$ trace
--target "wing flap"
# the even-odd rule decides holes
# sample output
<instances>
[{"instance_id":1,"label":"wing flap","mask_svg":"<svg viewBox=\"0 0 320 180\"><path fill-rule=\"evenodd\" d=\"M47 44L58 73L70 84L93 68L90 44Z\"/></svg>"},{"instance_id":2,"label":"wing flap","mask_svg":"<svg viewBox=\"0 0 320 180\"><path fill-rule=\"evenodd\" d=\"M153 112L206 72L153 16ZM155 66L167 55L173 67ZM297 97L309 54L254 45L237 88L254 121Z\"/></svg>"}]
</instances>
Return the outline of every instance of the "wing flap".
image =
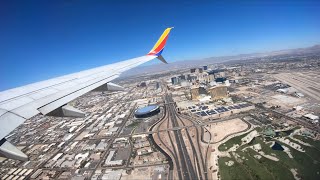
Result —
<instances>
[{"instance_id":1,"label":"wing flap","mask_svg":"<svg viewBox=\"0 0 320 180\"><path fill-rule=\"evenodd\" d=\"M6 157L6 158L15 159L23 161L27 161L29 157L20 150L9 142L4 138L0 141L0 154Z\"/></svg>"},{"instance_id":2,"label":"wing flap","mask_svg":"<svg viewBox=\"0 0 320 180\"><path fill-rule=\"evenodd\" d=\"M25 121L26 119L18 115L11 112L4 112L0 117L1 126L0 135L1 139L5 137L7 135L13 130Z\"/></svg>"}]
</instances>

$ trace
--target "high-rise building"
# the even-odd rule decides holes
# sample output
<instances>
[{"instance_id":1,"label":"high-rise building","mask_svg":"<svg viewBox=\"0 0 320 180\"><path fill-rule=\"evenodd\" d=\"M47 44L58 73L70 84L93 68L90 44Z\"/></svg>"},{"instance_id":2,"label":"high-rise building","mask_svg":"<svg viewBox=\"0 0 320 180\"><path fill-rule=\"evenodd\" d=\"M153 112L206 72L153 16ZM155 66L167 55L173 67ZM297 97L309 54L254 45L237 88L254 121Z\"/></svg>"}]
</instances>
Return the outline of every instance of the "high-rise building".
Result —
<instances>
[{"instance_id":1,"label":"high-rise building","mask_svg":"<svg viewBox=\"0 0 320 180\"><path fill-rule=\"evenodd\" d=\"M225 72L221 72L219 73L220 77L226 77L226 76Z\"/></svg>"},{"instance_id":2,"label":"high-rise building","mask_svg":"<svg viewBox=\"0 0 320 180\"><path fill-rule=\"evenodd\" d=\"M191 99L194 100L198 99L199 95L199 87L192 87L191 90Z\"/></svg>"},{"instance_id":3,"label":"high-rise building","mask_svg":"<svg viewBox=\"0 0 320 180\"><path fill-rule=\"evenodd\" d=\"M172 77L171 80L172 85L174 85L178 84L178 78L176 77Z\"/></svg>"},{"instance_id":4,"label":"high-rise building","mask_svg":"<svg viewBox=\"0 0 320 180\"><path fill-rule=\"evenodd\" d=\"M198 72L201 73L203 73L203 69L202 68L198 68Z\"/></svg>"},{"instance_id":5,"label":"high-rise building","mask_svg":"<svg viewBox=\"0 0 320 180\"><path fill-rule=\"evenodd\" d=\"M205 73L199 73L197 76L198 80L200 81L198 82L205 83L209 81L209 76L207 72L203 72Z\"/></svg>"},{"instance_id":6,"label":"high-rise building","mask_svg":"<svg viewBox=\"0 0 320 180\"><path fill-rule=\"evenodd\" d=\"M228 96L227 87L225 86L213 86L215 87L211 87L209 90L211 97L212 100L217 100L225 98Z\"/></svg>"},{"instance_id":7,"label":"high-rise building","mask_svg":"<svg viewBox=\"0 0 320 180\"><path fill-rule=\"evenodd\" d=\"M195 82L197 80L197 76L195 75L188 75L187 78L188 81L191 82Z\"/></svg>"},{"instance_id":8,"label":"high-rise building","mask_svg":"<svg viewBox=\"0 0 320 180\"><path fill-rule=\"evenodd\" d=\"M191 75L189 74L187 74L187 80L189 81L193 80L191 78Z\"/></svg>"},{"instance_id":9,"label":"high-rise building","mask_svg":"<svg viewBox=\"0 0 320 180\"><path fill-rule=\"evenodd\" d=\"M195 68L191 68L193 69L190 69L190 73L195 73L196 69Z\"/></svg>"},{"instance_id":10,"label":"high-rise building","mask_svg":"<svg viewBox=\"0 0 320 180\"><path fill-rule=\"evenodd\" d=\"M184 76L183 74L179 76L179 80L181 81L182 80L186 80L185 75Z\"/></svg>"},{"instance_id":11,"label":"high-rise building","mask_svg":"<svg viewBox=\"0 0 320 180\"><path fill-rule=\"evenodd\" d=\"M230 86L231 85L228 79L227 81L226 79L225 84L226 86Z\"/></svg>"},{"instance_id":12,"label":"high-rise building","mask_svg":"<svg viewBox=\"0 0 320 180\"><path fill-rule=\"evenodd\" d=\"M214 74L209 74L209 82L211 82L215 80L215 78Z\"/></svg>"},{"instance_id":13,"label":"high-rise building","mask_svg":"<svg viewBox=\"0 0 320 180\"><path fill-rule=\"evenodd\" d=\"M203 70L208 70L208 66L203 66Z\"/></svg>"}]
</instances>

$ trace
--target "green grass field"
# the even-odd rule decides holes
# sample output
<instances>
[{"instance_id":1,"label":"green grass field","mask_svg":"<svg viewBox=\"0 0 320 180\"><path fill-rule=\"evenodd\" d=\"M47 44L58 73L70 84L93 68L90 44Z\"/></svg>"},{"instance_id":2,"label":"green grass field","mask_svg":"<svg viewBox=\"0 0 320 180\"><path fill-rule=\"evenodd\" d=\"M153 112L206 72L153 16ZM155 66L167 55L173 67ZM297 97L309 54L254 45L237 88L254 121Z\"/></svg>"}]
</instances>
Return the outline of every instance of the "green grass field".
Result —
<instances>
[{"instance_id":1,"label":"green grass field","mask_svg":"<svg viewBox=\"0 0 320 180\"><path fill-rule=\"evenodd\" d=\"M241 142L241 139L247 135L249 133L246 133L240 136L234 137L229 140L226 142L220 145L218 148L219 151L226 151L230 149L232 147L233 147L234 144L239 144L240 146Z\"/></svg>"},{"instance_id":2,"label":"green grass field","mask_svg":"<svg viewBox=\"0 0 320 180\"><path fill-rule=\"evenodd\" d=\"M251 131L242 135L238 136L232 138L226 142L220 145L218 148L219 151L226 151L230 149L232 147L233 147L234 144L239 144L240 146L241 142L241 139L251 132ZM261 131L261 128L258 127L258 128L253 129L256 130L259 132Z\"/></svg>"},{"instance_id":3,"label":"green grass field","mask_svg":"<svg viewBox=\"0 0 320 180\"><path fill-rule=\"evenodd\" d=\"M297 135L292 136L297 139L301 140L314 146L315 148L320 149L320 141L316 141L308 137L301 136Z\"/></svg>"},{"instance_id":4,"label":"green grass field","mask_svg":"<svg viewBox=\"0 0 320 180\"><path fill-rule=\"evenodd\" d=\"M240 163L237 163L234 159L234 158L223 157L219 159L220 175L223 179L236 179L243 180L252 179L249 173L247 173ZM225 163L229 161L230 160L231 160L235 162L235 164L231 166L227 166Z\"/></svg>"},{"instance_id":5,"label":"green grass field","mask_svg":"<svg viewBox=\"0 0 320 180\"><path fill-rule=\"evenodd\" d=\"M134 127L138 126L141 122L134 122L132 123L127 126L128 127Z\"/></svg>"},{"instance_id":6,"label":"green grass field","mask_svg":"<svg viewBox=\"0 0 320 180\"><path fill-rule=\"evenodd\" d=\"M294 158L290 158L285 152L271 149L270 144L264 141L263 137L256 137L251 143L251 145L259 143L262 147L262 151L269 155L274 154L280 161L273 161L263 157L259 159L255 158L254 156L259 154L251 149L247 149L243 153L242 149L250 145L245 145L236 150L236 154L240 155L241 162L237 162L235 156L227 157L221 157L219 160L220 175L222 180L235 179L267 179L265 180L274 179L295 179L289 169L297 169L298 175L301 179L320 179L320 153L319 149L320 143L311 139L300 136L294 136L298 139L313 145L313 147L308 147L302 145L306 152L300 152L294 149L289 146L279 142L278 143L287 147L291 150L290 151ZM241 136L232 138L219 148L222 148L224 152L226 147L232 147L234 143L240 142L243 135ZM228 166L224 163L231 160L235 162L235 164L231 166ZM291 138L290 140L294 142Z\"/></svg>"}]
</instances>

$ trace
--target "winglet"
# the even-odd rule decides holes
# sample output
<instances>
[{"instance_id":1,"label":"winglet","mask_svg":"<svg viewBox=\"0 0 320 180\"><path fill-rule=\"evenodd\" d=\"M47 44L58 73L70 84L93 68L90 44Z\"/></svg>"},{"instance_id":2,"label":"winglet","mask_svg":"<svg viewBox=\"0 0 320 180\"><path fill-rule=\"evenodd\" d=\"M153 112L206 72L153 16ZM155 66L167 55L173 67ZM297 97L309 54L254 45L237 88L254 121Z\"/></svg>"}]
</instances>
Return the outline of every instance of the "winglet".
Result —
<instances>
[{"instance_id":1,"label":"winglet","mask_svg":"<svg viewBox=\"0 0 320 180\"><path fill-rule=\"evenodd\" d=\"M173 27L169 27L171 28L166 28L165 30L156 43L149 53L146 55L154 55L158 57L160 57L162 52L163 52L163 50L165 46L167 40L170 32Z\"/></svg>"}]
</instances>

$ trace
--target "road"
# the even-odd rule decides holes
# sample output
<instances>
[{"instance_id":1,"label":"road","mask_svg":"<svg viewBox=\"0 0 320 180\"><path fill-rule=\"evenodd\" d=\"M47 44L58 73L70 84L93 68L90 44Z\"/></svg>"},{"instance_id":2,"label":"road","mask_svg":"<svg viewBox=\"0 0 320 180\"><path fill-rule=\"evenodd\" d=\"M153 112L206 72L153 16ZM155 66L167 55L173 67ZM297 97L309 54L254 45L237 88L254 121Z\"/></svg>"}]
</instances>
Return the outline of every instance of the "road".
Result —
<instances>
[{"instance_id":1,"label":"road","mask_svg":"<svg viewBox=\"0 0 320 180\"><path fill-rule=\"evenodd\" d=\"M169 177L169 179L208 179L206 173L206 165L203 154L204 149L202 149L199 141L201 136L201 134L198 129L208 124L207 123L199 124L189 119L187 119L179 115L176 111L175 103L170 95L166 94L164 97L165 101L165 105L166 113L163 119L157 124L155 126L150 133L153 134L153 138L160 148L161 148L171 157L172 163L175 166L174 171ZM208 122L209 124L214 122Z\"/></svg>"},{"instance_id":2,"label":"road","mask_svg":"<svg viewBox=\"0 0 320 180\"><path fill-rule=\"evenodd\" d=\"M225 117L227 118L222 118L218 120L203 122L199 122L196 120L191 120L194 118L188 117L190 118L186 118L186 116L178 114L177 114L179 118L187 119L193 123L192 125L182 125L175 127L171 127L173 128L168 127L167 129L157 129L155 130L153 129L149 131L145 132L135 133L128 135L119 136L119 138L122 137L129 137L146 134L148 135L152 134L156 134L159 132L175 131L185 129L191 129L197 127L204 127L208 125L220 122L231 120L237 118L241 118L245 116L244 114L236 114L231 116ZM90 140L96 140L100 138L98 138L93 138Z\"/></svg>"}]
</instances>

